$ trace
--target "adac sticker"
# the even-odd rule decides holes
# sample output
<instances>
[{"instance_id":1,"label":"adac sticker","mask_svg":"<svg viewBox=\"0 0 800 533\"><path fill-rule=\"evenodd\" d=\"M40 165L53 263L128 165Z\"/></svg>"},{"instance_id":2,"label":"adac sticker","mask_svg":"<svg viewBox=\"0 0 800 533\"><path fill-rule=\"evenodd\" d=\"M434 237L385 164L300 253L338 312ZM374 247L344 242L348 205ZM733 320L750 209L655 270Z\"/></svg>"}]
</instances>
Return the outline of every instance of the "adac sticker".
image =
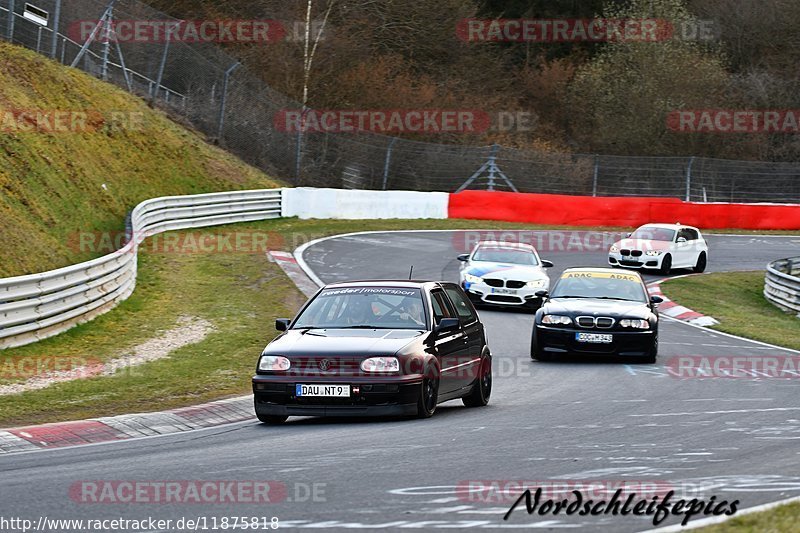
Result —
<instances>
[{"instance_id":1,"label":"adac sticker","mask_svg":"<svg viewBox=\"0 0 800 533\"><path fill-rule=\"evenodd\" d=\"M638 283L641 280L636 276L628 274L618 273L583 271L578 272L565 272L561 277L562 279L575 278L608 279L616 279Z\"/></svg>"}]
</instances>

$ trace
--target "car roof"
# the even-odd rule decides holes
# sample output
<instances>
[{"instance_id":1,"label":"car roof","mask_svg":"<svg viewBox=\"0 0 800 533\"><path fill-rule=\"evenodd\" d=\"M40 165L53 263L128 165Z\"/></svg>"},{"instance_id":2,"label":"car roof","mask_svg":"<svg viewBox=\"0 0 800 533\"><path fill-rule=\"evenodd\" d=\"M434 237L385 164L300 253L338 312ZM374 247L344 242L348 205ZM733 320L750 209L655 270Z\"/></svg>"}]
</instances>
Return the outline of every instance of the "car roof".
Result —
<instances>
[{"instance_id":1,"label":"car roof","mask_svg":"<svg viewBox=\"0 0 800 533\"><path fill-rule=\"evenodd\" d=\"M416 288L432 288L440 284L449 283L447 282L437 282L422 280L395 280L390 279L386 280L368 280L358 281L358 280L343 282L337 282L325 285L325 288L370 287L385 287Z\"/></svg>"},{"instance_id":2,"label":"car roof","mask_svg":"<svg viewBox=\"0 0 800 533\"><path fill-rule=\"evenodd\" d=\"M648 227L652 228L653 227L660 228L678 230L686 228L698 230L699 229L693 226L685 225L678 223L671 224L669 223L647 223L639 227L642 228Z\"/></svg>"},{"instance_id":3,"label":"car roof","mask_svg":"<svg viewBox=\"0 0 800 533\"><path fill-rule=\"evenodd\" d=\"M613 268L601 267L572 267L564 270L562 274L570 272L598 272L616 274L634 275L642 279L641 273L631 270L622 270Z\"/></svg>"},{"instance_id":4,"label":"car roof","mask_svg":"<svg viewBox=\"0 0 800 533\"><path fill-rule=\"evenodd\" d=\"M478 247L485 246L490 247L501 248L518 249L522 249L530 251L536 249L531 244L525 243L516 243L512 242L502 241L484 240L486 241L481 241L475 246Z\"/></svg>"}]
</instances>

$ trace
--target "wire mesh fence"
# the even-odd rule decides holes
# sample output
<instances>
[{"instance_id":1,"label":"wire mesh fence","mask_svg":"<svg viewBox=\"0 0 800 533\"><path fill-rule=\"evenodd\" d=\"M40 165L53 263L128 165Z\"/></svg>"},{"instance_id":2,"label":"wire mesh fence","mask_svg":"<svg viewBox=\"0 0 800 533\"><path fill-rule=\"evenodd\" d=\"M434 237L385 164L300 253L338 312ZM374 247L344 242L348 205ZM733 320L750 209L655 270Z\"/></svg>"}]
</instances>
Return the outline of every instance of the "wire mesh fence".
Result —
<instances>
[{"instance_id":1,"label":"wire mesh fence","mask_svg":"<svg viewBox=\"0 0 800 533\"><path fill-rule=\"evenodd\" d=\"M525 192L606 196L639 196L676 197L692 201L725 202L800 202L800 163L778 163L686 157L644 157L546 153L512 148L422 142L375 133L293 132L277 127L282 111L303 109L301 104L273 90L215 42L191 42L169 39L107 39L118 21L158 21L165 29L183 23L136 0L0 0L0 37L53 58L65 65L72 65L146 99L189 122L194 128L251 164L295 185L355 188L454 191L462 188L508 190Z\"/></svg>"}]
</instances>

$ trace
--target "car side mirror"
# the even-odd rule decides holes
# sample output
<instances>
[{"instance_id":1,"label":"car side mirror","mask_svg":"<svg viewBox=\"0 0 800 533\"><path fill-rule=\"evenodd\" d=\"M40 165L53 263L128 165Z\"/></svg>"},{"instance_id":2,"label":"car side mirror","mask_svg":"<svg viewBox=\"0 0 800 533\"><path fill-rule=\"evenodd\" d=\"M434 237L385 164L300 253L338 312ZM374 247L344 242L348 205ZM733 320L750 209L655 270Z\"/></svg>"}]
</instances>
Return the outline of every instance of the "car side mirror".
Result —
<instances>
[{"instance_id":1,"label":"car side mirror","mask_svg":"<svg viewBox=\"0 0 800 533\"><path fill-rule=\"evenodd\" d=\"M685 243L687 242L686 238L682 237L680 237L677 239L677 243Z\"/></svg>"},{"instance_id":2,"label":"car side mirror","mask_svg":"<svg viewBox=\"0 0 800 533\"><path fill-rule=\"evenodd\" d=\"M552 268L554 265L551 261L545 260L541 260L542 267L547 268Z\"/></svg>"},{"instance_id":3,"label":"car side mirror","mask_svg":"<svg viewBox=\"0 0 800 533\"><path fill-rule=\"evenodd\" d=\"M535 292L535 296L539 297L540 298L545 298L549 295L549 291L545 290L540 290Z\"/></svg>"},{"instance_id":4,"label":"car side mirror","mask_svg":"<svg viewBox=\"0 0 800 533\"><path fill-rule=\"evenodd\" d=\"M438 334L451 331L458 329L460 323L459 319L455 318L443 318L433 329L434 334Z\"/></svg>"},{"instance_id":5,"label":"car side mirror","mask_svg":"<svg viewBox=\"0 0 800 533\"><path fill-rule=\"evenodd\" d=\"M460 254L462 255L458 255L457 258L459 261L466 262L469 260L469 255L471 254Z\"/></svg>"},{"instance_id":6,"label":"car side mirror","mask_svg":"<svg viewBox=\"0 0 800 533\"><path fill-rule=\"evenodd\" d=\"M662 297L658 296L651 296L650 299L651 304L658 304L663 302L664 301Z\"/></svg>"},{"instance_id":7,"label":"car side mirror","mask_svg":"<svg viewBox=\"0 0 800 533\"><path fill-rule=\"evenodd\" d=\"M291 321L290 319L280 318L282 319L276 319L275 324L275 326L276 330L281 331L286 331L289 329L289 325Z\"/></svg>"},{"instance_id":8,"label":"car side mirror","mask_svg":"<svg viewBox=\"0 0 800 533\"><path fill-rule=\"evenodd\" d=\"M632 233L628 232L629 233L625 233L625 237L627 238L631 237Z\"/></svg>"}]
</instances>

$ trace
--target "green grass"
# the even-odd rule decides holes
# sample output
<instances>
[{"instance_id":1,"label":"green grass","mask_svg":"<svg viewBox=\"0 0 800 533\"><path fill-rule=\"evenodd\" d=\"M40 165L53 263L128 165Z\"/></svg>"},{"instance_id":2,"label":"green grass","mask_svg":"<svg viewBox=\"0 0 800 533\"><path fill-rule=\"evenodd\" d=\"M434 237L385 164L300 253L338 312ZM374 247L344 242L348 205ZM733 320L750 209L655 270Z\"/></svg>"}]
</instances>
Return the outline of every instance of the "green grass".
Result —
<instances>
[{"instance_id":1,"label":"green grass","mask_svg":"<svg viewBox=\"0 0 800 533\"><path fill-rule=\"evenodd\" d=\"M792 533L798 531L798 524L800 524L800 503L795 502L766 511L733 518L723 523L702 528L695 530L701 533Z\"/></svg>"},{"instance_id":2,"label":"green grass","mask_svg":"<svg viewBox=\"0 0 800 533\"><path fill-rule=\"evenodd\" d=\"M693 276L667 281L661 285L663 292L671 299L693 310L716 318L720 323L712 328L725 332L789 348L800 349L800 319L773 306L763 297L764 271L750 272L716 273Z\"/></svg>"},{"instance_id":3,"label":"green grass","mask_svg":"<svg viewBox=\"0 0 800 533\"><path fill-rule=\"evenodd\" d=\"M71 245L78 232L123 230L125 214L141 201L158 196L275 187L277 182L228 153L205 142L199 135L174 123L162 112L151 109L140 99L77 70L66 68L30 50L0 42L0 116L5 119L0 130L0 277L40 272L92 258L94 254L81 252ZM100 127L94 132L23 132L5 123L12 111L55 111L84 112L105 122L89 118ZM113 113L133 113L140 124L112 126Z\"/></svg>"},{"instance_id":4,"label":"green grass","mask_svg":"<svg viewBox=\"0 0 800 533\"><path fill-rule=\"evenodd\" d=\"M176 350L167 358L119 372L112 376L92 378L57 384L41 390L0 397L0 426L13 426L172 408L250 392L249 380L260 351L274 335L274 318L293 316L305 299L276 265L269 262L263 254L237 253L181 254L152 251L150 244L157 236L146 241L141 250L138 283L133 296L109 313L57 336L31 345L0 351L0 384L18 383L31 376L13 373L20 361L30 358L47 363L56 360L107 360L130 352L131 348L175 326L178 317L182 315L204 318L217 328L202 341ZM498 222L455 220L398 220L364 221L282 219L199 230L198 234L216 235L232 232L268 232L269 242L288 250L317 237L366 230L432 229L537 229L541 227Z\"/></svg>"}]
</instances>

